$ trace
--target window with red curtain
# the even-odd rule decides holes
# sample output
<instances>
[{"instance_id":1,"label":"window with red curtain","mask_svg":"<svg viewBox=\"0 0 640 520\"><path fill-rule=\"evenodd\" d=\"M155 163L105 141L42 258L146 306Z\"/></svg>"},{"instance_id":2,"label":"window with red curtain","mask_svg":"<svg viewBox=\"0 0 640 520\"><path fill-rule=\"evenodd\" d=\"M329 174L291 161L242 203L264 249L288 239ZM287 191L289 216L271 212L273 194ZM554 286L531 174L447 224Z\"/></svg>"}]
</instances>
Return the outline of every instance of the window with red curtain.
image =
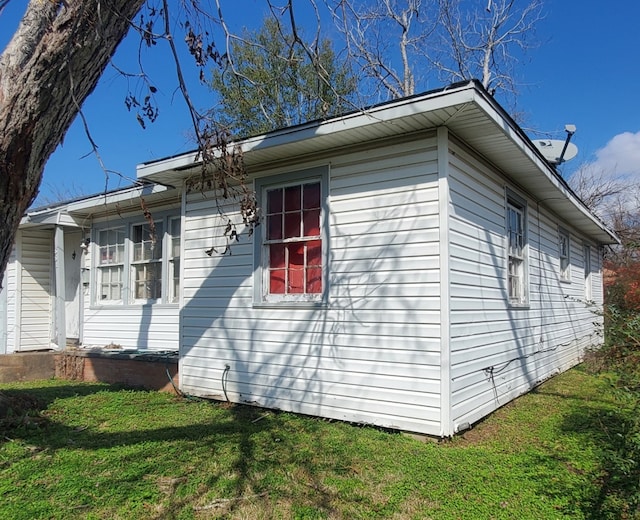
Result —
<instances>
[{"instance_id":1,"label":"window with red curtain","mask_svg":"<svg viewBox=\"0 0 640 520\"><path fill-rule=\"evenodd\" d=\"M322 242L320 226L321 206L321 181L309 182L268 189L266 193L266 252L268 256L268 294L287 295L305 294L310 295L322 293Z\"/></svg>"}]
</instances>

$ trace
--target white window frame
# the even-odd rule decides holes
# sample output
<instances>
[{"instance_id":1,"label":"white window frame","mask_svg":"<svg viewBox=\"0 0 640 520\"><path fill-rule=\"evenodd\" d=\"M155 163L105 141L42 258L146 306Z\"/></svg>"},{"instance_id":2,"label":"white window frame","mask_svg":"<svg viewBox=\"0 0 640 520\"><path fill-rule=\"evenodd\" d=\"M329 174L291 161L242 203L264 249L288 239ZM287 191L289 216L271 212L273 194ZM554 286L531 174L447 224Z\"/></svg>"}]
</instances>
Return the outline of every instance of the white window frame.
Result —
<instances>
[{"instance_id":1,"label":"white window frame","mask_svg":"<svg viewBox=\"0 0 640 520\"><path fill-rule=\"evenodd\" d=\"M166 276L162 265L166 265L164 219L154 219L152 226L148 221L130 223L130 268L129 272L131 292L131 300L135 303L152 303L162 301L164 291L166 287ZM138 289L143 286L149 287L151 295L146 297L139 296ZM141 272L150 273L139 280L137 277L137 273ZM140 241L137 240L137 230L140 230ZM154 276L154 271L160 276L159 280ZM159 288L156 287L159 282Z\"/></svg>"},{"instance_id":2,"label":"white window frame","mask_svg":"<svg viewBox=\"0 0 640 520\"><path fill-rule=\"evenodd\" d=\"M506 290L509 307L527 307L529 303L528 260L528 235L527 228L528 224L526 200L507 188L505 200L505 239L506 261ZM513 230L513 225L519 226Z\"/></svg>"},{"instance_id":3,"label":"white window frame","mask_svg":"<svg viewBox=\"0 0 640 520\"><path fill-rule=\"evenodd\" d=\"M584 293L585 300L589 302L593 300L592 278L592 269L591 246L588 244L583 244L584 279L585 289Z\"/></svg>"},{"instance_id":4,"label":"white window frame","mask_svg":"<svg viewBox=\"0 0 640 520\"><path fill-rule=\"evenodd\" d=\"M570 233L565 229L559 226L558 231L558 242L559 272L560 280L564 282L571 282L571 238Z\"/></svg>"},{"instance_id":5,"label":"white window frame","mask_svg":"<svg viewBox=\"0 0 640 520\"><path fill-rule=\"evenodd\" d=\"M181 226L181 219L175 212L169 213L163 212L153 216L157 227L160 228L160 258L149 260L135 259L134 229L138 226L148 226L148 222L138 216L131 218L124 219L116 225L106 223L96 224L93 231L92 252L92 277L93 285L91 302L94 307L119 306L136 306L152 304L165 305L174 305L179 303L180 289L178 280L177 294L173 294L172 266L176 259L179 261L180 242L183 238L178 236L178 256L173 255L171 229L172 222L177 220ZM121 263L117 264L121 272L121 291L119 300L101 298L102 279L107 269L112 264L101 264L100 256L104 247L100 245L101 233L117 230L124 234L123 259ZM161 289L157 298L135 298L135 276L136 266L157 264L161 275Z\"/></svg>"},{"instance_id":6,"label":"white window frame","mask_svg":"<svg viewBox=\"0 0 640 520\"><path fill-rule=\"evenodd\" d=\"M262 210L262 222L254 234L254 306L280 306L295 305L296 307L326 305L328 297L328 248L329 244L328 221L328 167L324 166L268 177L255 179L255 192ZM320 293L298 293L280 294L270 293L269 284L269 246L271 242L267 239L266 204L267 191L296 185L313 183L320 182L320 232L316 239L321 241L321 256L322 288ZM309 241L309 236L304 238Z\"/></svg>"},{"instance_id":7,"label":"white window frame","mask_svg":"<svg viewBox=\"0 0 640 520\"><path fill-rule=\"evenodd\" d=\"M180 291L181 248L182 232L182 218L178 216L176 217L168 217L167 221L166 240L166 262L167 266L166 271L166 299L167 303L179 303ZM177 224L177 229L178 233L176 236L174 225Z\"/></svg>"},{"instance_id":8,"label":"white window frame","mask_svg":"<svg viewBox=\"0 0 640 520\"><path fill-rule=\"evenodd\" d=\"M95 300L98 305L121 305L125 299L126 293L126 255L127 251L126 246L126 228L123 226L114 226L97 230L94 250L96 254L95 267ZM113 287L118 284L120 288L120 298L115 298L107 297L113 295L113 290L110 289L107 295L103 290L104 286ZM115 242L108 241L108 235L115 232L117 238ZM113 281L113 274L119 272L119 280ZM107 236L107 241L105 242L103 236ZM109 280L106 282L107 272ZM122 242L118 239L122 236Z\"/></svg>"}]
</instances>

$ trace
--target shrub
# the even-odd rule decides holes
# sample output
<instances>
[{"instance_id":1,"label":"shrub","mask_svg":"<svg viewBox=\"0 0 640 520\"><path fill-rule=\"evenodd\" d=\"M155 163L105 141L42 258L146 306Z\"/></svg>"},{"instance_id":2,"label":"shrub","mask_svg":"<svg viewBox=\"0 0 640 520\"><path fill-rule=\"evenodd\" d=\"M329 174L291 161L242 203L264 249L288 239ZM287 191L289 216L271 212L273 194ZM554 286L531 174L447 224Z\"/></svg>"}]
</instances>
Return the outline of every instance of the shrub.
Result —
<instances>
[{"instance_id":1,"label":"shrub","mask_svg":"<svg viewBox=\"0 0 640 520\"><path fill-rule=\"evenodd\" d=\"M640 519L640 309L635 309L634 293L622 290L614 295L620 297L618 301L622 306L607 304L604 308L605 342L601 349L594 354L594 359L598 361L598 368L613 374L613 386L621 404L621 421L612 428L606 428L610 442L604 449L604 466L606 476L603 482L604 499L599 508L600 518ZM623 286L613 286L620 290Z\"/></svg>"}]
</instances>

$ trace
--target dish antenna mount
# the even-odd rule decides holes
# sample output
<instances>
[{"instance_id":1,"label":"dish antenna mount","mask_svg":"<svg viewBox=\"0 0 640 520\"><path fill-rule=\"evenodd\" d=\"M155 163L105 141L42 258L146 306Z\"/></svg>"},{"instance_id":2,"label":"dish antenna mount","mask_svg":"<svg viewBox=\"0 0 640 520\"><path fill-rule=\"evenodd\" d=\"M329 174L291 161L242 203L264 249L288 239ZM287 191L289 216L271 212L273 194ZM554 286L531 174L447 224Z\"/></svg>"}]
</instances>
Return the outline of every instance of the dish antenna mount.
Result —
<instances>
[{"instance_id":1,"label":"dish antenna mount","mask_svg":"<svg viewBox=\"0 0 640 520\"><path fill-rule=\"evenodd\" d=\"M576 125L568 124L564 126L567 133L567 136L565 140L553 140L549 139L535 140L533 142L549 163L555 166L557 166L575 157L578 153L578 149L576 145L569 142L576 131Z\"/></svg>"}]
</instances>

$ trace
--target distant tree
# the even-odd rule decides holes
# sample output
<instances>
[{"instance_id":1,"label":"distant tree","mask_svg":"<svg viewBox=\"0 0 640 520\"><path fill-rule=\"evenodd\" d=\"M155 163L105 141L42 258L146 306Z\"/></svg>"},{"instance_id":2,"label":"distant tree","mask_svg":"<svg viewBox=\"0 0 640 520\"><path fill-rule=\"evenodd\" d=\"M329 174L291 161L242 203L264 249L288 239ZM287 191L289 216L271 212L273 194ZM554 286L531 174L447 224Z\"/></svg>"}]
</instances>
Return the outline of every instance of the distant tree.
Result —
<instances>
[{"instance_id":1,"label":"distant tree","mask_svg":"<svg viewBox=\"0 0 640 520\"><path fill-rule=\"evenodd\" d=\"M542 0L491 0L487 2L462 0L382 0L376 3L365 0L326 0L334 19L346 42L347 51L355 69L371 82L369 90L378 97L395 98L411 95L434 84L477 78L489 92L499 91L513 97L516 92L515 68L518 61L516 54L533 46L535 27L542 17Z\"/></svg>"},{"instance_id":2,"label":"distant tree","mask_svg":"<svg viewBox=\"0 0 640 520\"><path fill-rule=\"evenodd\" d=\"M515 75L516 65L519 61L518 55L538 44L535 38L535 28L542 18L542 0L530 0L526 2L514 0L493 0L469 2L465 0L440 0L442 17L442 29L439 33L442 43L436 47L439 51L433 63L443 79L453 81L477 78L490 93L501 92L510 96L517 95L517 83Z\"/></svg>"},{"instance_id":3,"label":"distant tree","mask_svg":"<svg viewBox=\"0 0 640 520\"><path fill-rule=\"evenodd\" d=\"M368 94L379 100L393 99L413 95L417 89L424 89L433 71L427 58L430 40L439 23L440 17L437 2L425 2L421 0L382 0L378 2L371 2L367 0L326 0L335 22L344 39L348 58L354 71L362 78L361 85Z\"/></svg>"},{"instance_id":4,"label":"distant tree","mask_svg":"<svg viewBox=\"0 0 640 520\"><path fill-rule=\"evenodd\" d=\"M630 177L612 172L594 168L588 164L579 168L569 179L569 183L574 191L591 211L599 217L621 240L620 246L610 248L607 254L607 259L611 268L618 266L627 266L633 263L640 262L640 186Z\"/></svg>"},{"instance_id":5,"label":"distant tree","mask_svg":"<svg viewBox=\"0 0 640 520\"><path fill-rule=\"evenodd\" d=\"M343 112L354 106L351 101L356 87L356 80L349 75L347 68L339 63L329 41L324 39L310 45L298 45L294 34L284 29L277 19L270 17L265 19L261 28L254 32L245 31L240 37L234 38L231 48L231 58L224 70L214 70L211 86L220 96L220 105L212 111L216 120L236 136L254 135L316 119L326 118Z\"/></svg>"},{"instance_id":6,"label":"distant tree","mask_svg":"<svg viewBox=\"0 0 640 520\"><path fill-rule=\"evenodd\" d=\"M607 208L615 197L625 192L627 187L623 181L618 177L602 169L595 169L588 164L580 166L569 178L569 184L576 194L588 208L602 219L606 219Z\"/></svg>"}]
</instances>

